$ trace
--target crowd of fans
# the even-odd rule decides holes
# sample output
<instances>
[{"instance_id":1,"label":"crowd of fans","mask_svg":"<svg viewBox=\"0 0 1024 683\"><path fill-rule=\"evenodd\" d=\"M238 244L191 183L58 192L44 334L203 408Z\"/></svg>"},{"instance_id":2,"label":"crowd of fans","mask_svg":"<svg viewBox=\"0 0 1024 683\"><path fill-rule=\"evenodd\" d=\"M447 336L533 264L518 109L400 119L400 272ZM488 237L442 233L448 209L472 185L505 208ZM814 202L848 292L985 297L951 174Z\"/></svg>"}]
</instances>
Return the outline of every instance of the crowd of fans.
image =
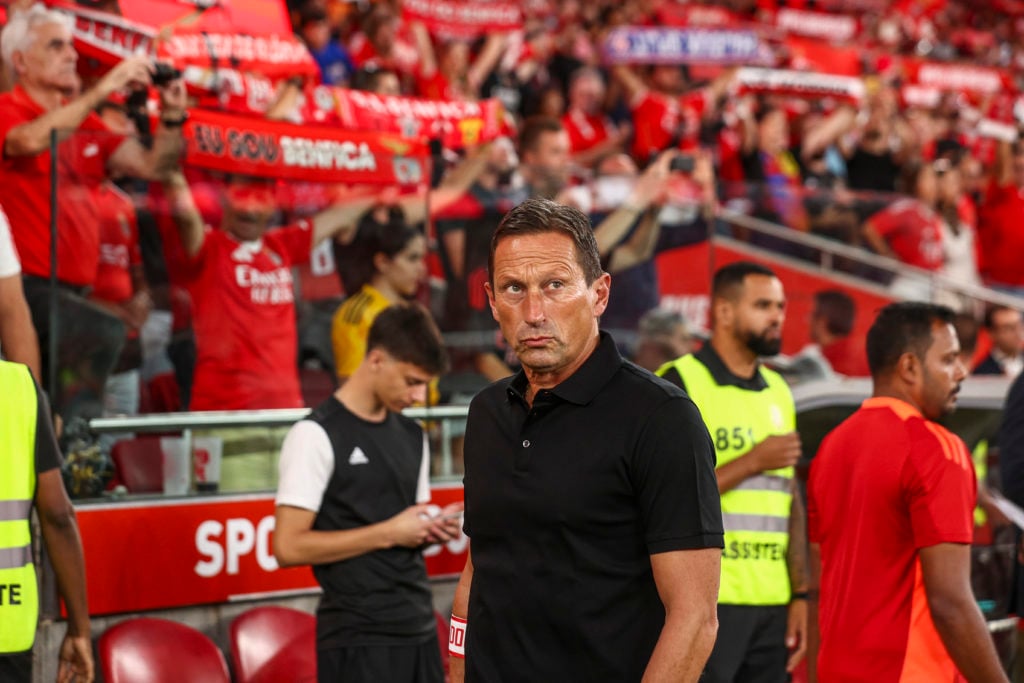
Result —
<instances>
[{"instance_id":1,"label":"crowd of fans","mask_svg":"<svg viewBox=\"0 0 1024 683\"><path fill-rule=\"evenodd\" d=\"M50 315L49 209L48 130L55 127L73 130L60 155L58 300L62 327L55 384L60 407L94 415L104 394L108 413L164 409L268 408L303 405L302 383L318 371L342 382L356 364L372 317L390 303L417 296L430 305L447 335L454 367L432 400L450 400L511 372L512 357L496 332L484 291L489 237L503 213L529 196L542 194L590 213L603 259L616 284L602 325L615 331L625 352L646 358L651 348L682 348L663 339L680 322L648 314L660 304L654 255L725 232L790 256L801 256L801 244L764 238L720 219L731 210L863 249L945 277L944 300L978 322L986 312L956 288L981 285L1024 296L1024 145L1016 139L1018 73L1024 73L1024 5L1018 2L840 0L699 2L534 0L523 4L519 28L459 37L417 19L397 2L288 1L295 34L316 60L320 81L280 80L265 117L301 123L319 85L438 100L500 100L503 136L460 149L435 149L430 188L341 188L204 173L179 158L186 106L180 81L159 84L149 103L129 93L152 80L152 62L132 57L98 79L78 75L68 26L27 2L12 5L1 45L9 92L0 98L5 150L0 195L22 263L27 299L46 355ZM860 87L826 97L794 89L754 87L739 64L636 63L608 58L609 37L615 29L669 25L753 31L772 54L767 66L823 74L842 60L847 78L852 64ZM778 19L785 10L854 21L855 32L843 42L791 37ZM965 82L944 87L920 84L921 63L959 65L1005 76L1005 87L986 93ZM312 246L324 239L339 282L327 298L301 291L292 268L309 261ZM837 264L851 274L890 286L893 297L929 298L931 284L915 269L880 274L877 268ZM103 2L97 8L117 13L118 2Z\"/></svg>"}]
</instances>

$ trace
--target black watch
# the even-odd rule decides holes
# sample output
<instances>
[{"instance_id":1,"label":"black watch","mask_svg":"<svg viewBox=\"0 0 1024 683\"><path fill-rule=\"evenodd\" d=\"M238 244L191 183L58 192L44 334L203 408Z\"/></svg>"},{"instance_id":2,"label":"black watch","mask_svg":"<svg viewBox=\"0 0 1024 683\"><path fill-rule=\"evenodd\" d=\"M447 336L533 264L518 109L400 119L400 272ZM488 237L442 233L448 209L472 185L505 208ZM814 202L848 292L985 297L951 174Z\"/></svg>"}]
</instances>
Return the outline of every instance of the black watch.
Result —
<instances>
[{"instance_id":1,"label":"black watch","mask_svg":"<svg viewBox=\"0 0 1024 683\"><path fill-rule=\"evenodd\" d=\"M177 128L182 127L189 117L188 111L184 111L178 118L169 118L161 115L160 121L163 126L167 128Z\"/></svg>"}]
</instances>

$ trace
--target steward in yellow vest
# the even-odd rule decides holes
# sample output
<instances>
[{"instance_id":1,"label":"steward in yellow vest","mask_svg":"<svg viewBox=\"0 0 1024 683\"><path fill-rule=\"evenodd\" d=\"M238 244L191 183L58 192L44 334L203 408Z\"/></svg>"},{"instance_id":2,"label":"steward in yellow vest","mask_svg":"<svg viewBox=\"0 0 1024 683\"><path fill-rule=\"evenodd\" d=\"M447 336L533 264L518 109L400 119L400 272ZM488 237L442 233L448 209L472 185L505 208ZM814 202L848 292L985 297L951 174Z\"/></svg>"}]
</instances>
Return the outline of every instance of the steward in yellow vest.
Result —
<instances>
[{"instance_id":1,"label":"steward in yellow vest","mask_svg":"<svg viewBox=\"0 0 1024 683\"><path fill-rule=\"evenodd\" d=\"M715 275L712 290L712 335L702 350L663 365L656 373L685 389L701 412L715 447L725 535L718 613L719 634L702 680L712 682L784 681L806 651L807 615L807 565L804 510L796 491L793 466L801 455L799 438L795 432L795 408L790 390L780 375L760 365L758 358L779 353L785 302L782 284L772 271L757 264L742 262L723 267Z\"/></svg>"},{"instance_id":2,"label":"steward in yellow vest","mask_svg":"<svg viewBox=\"0 0 1024 683\"><path fill-rule=\"evenodd\" d=\"M84 559L73 508L67 496L60 471L61 460L53 430L48 406L26 366L0 360L0 681L14 683L32 681L32 648L37 627L39 599L30 523L31 507L36 506L43 535L69 615L67 633L60 649L59 675L73 672L79 682L93 680L93 664L84 575Z\"/></svg>"}]
</instances>

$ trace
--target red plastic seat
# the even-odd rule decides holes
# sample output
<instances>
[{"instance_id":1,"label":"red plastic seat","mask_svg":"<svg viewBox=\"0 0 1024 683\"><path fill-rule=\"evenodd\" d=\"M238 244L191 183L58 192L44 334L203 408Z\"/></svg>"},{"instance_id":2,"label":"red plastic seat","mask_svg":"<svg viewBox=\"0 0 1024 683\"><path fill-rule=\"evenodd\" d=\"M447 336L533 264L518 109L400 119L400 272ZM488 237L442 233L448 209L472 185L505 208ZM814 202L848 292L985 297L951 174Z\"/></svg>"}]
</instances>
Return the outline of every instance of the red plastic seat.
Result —
<instances>
[{"instance_id":1,"label":"red plastic seat","mask_svg":"<svg viewBox=\"0 0 1024 683\"><path fill-rule=\"evenodd\" d=\"M180 683L185 680L191 683L231 683L225 659L219 648L203 633L189 626L169 620L152 618L134 618L120 623L105 631L99 638L98 649L103 680L107 683Z\"/></svg>"},{"instance_id":2,"label":"red plastic seat","mask_svg":"<svg viewBox=\"0 0 1024 683\"><path fill-rule=\"evenodd\" d=\"M252 608L235 618L229 629L230 653L232 665L237 683L264 683L268 681L292 681L296 683L316 680L316 619L312 614L285 607L268 605Z\"/></svg>"},{"instance_id":3,"label":"red plastic seat","mask_svg":"<svg viewBox=\"0 0 1024 683\"><path fill-rule=\"evenodd\" d=\"M114 463L117 477L131 493L160 493L163 489L163 475L162 454L159 436L141 436L134 438L121 440L114 444L111 451L111 457Z\"/></svg>"}]
</instances>

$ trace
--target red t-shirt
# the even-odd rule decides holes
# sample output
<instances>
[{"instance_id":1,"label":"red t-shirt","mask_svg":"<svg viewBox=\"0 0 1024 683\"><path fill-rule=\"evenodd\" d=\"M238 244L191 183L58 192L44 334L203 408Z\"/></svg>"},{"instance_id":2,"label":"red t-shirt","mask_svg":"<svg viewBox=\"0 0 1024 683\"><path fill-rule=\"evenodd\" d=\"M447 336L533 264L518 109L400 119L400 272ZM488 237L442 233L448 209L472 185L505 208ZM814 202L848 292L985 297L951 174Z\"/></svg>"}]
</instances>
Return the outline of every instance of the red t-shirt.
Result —
<instances>
[{"instance_id":1,"label":"red t-shirt","mask_svg":"<svg viewBox=\"0 0 1024 683\"><path fill-rule=\"evenodd\" d=\"M677 134L681 137L679 146L685 149L690 149L696 146L700 128L700 120L706 105L706 95L699 91L676 97L649 91L633 105L632 111L633 115L634 137L632 155L640 162L644 162L654 153L667 148Z\"/></svg>"},{"instance_id":2,"label":"red t-shirt","mask_svg":"<svg viewBox=\"0 0 1024 683\"><path fill-rule=\"evenodd\" d=\"M207 231L202 247L192 262L189 285L193 303L193 319L197 356L190 409L195 410L241 410L302 407L297 369L297 331L291 266L308 262L312 244L312 226L305 220L295 225L267 232L261 240L243 244L222 230Z\"/></svg>"},{"instance_id":3,"label":"red t-shirt","mask_svg":"<svg viewBox=\"0 0 1024 683\"><path fill-rule=\"evenodd\" d=\"M905 263L931 271L938 271L944 265L941 218L933 211L915 199L902 199L870 217L869 222L886 241L899 259Z\"/></svg>"},{"instance_id":4,"label":"red t-shirt","mask_svg":"<svg viewBox=\"0 0 1024 683\"><path fill-rule=\"evenodd\" d=\"M94 287L91 296L96 299L120 304L130 300L134 293L131 272L132 267L141 265L141 254L139 246L135 208L131 199L117 187L105 183L95 190L97 212L100 228L99 263Z\"/></svg>"},{"instance_id":5,"label":"red t-shirt","mask_svg":"<svg viewBox=\"0 0 1024 683\"><path fill-rule=\"evenodd\" d=\"M985 199L980 208L979 214L978 235L981 273L985 280L996 284L1016 286L1024 285L1024 270L1021 266L1021 255L1024 251L1024 191L1011 183L1005 186L999 186L993 182L988 187Z\"/></svg>"},{"instance_id":6,"label":"red t-shirt","mask_svg":"<svg viewBox=\"0 0 1024 683\"><path fill-rule=\"evenodd\" d=\"M111 133L96 114L90 114L74 133L59 144L57 198L59 209L58 217L57 276L60 281L79 286L91 285L95 280L99 258L99 228L92 199L94 190L106 177L106 162L124 140L123 136ZM51 155L48 149L33 156L3 157L0 167L0 203L10 219L14 240L20 256L24 273L40 277L50 277ZM5 141L10 130L42 115L46 112L18 85L11 91L0 95L0 140Z\"/></svg>"},{"instance_id":7,"label":"red t-shirt","mask_svg":"<svg viewBox=\"0 0 1024 683\"><path fill-rule=\"evenodd\" d=\"M834 371L840 374L852 377L869 377L870 373L865 350L863 337L855 337L851 335L838 339L832 343L822 347L822 354L830 364Z\"/></svg>"},{"instance_id":8,"label":"red t-shirt","mask_svg":"<svg viewBox=\"0 0 1024 683\"><path fill-rule=\"evenodd\" d=\"M614 131L611 123L607 117L600 113L596 114L588 114L579 110L571 110L562 117L562 122L569 136L572 152L576 153L586 151L596 146L610 138Z\"/></svg>"},{"instance_id":9,"label":"red t-shirt","mask_svg":"<svg viewBox=\"0 0 1024 683\"><path fill-rule=\"evenodd\" d=\"M827 436L811 465L808 487L809 540L820 545L822 564L819 613L821 636L818 664L819 679L829 681L963 681L937 633L929 610L918 550L943 543L971 544L977 483L970 455L960 438L926 418L909 404L892 398L878 397L865 400L860 409Z\"/></svg>"}]
</instances>

